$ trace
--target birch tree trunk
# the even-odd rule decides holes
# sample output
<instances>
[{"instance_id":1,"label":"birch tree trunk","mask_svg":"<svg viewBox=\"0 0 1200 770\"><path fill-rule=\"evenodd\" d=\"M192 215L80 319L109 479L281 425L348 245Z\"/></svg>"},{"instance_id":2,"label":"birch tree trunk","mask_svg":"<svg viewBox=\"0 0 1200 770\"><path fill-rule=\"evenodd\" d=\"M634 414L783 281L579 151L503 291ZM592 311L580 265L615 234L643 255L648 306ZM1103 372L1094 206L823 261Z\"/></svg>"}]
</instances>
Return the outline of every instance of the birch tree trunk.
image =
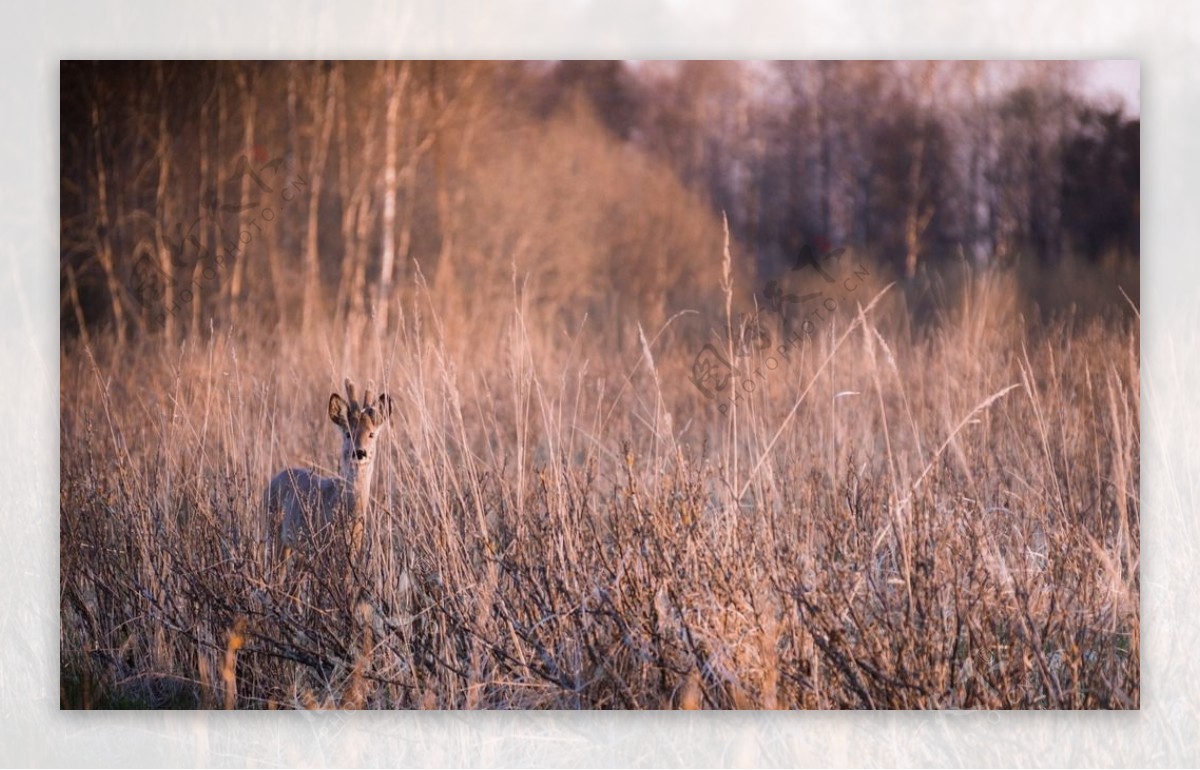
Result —
<instances>
[{"instance_id":1,"label":"birch tree trunk","mask_svg":"<svg viewBox=\"0 0 1200 770\"><path fill-rule=\"evenodd\" d=\"M117 276L112 245L112 225L108 211L108 176L104 158L102 135L100 124L100 108L97 96L93 102L91 111L93 135L95 146L95 168L97 188L97 207L96 250L105 278L110 297L114 324L116 328L119 348L124 348L126 332L125 312L122 297L122 288Z\"/></svg>"},{"instance_id":2,"label":"birch tree trunk","mask_svg":"<svg viewBox=\"0 0 1200 770\"><path fill-rule=\"evenodd\" d=\"M921 253L922 238L934 214L933 205L923 205L923 180L927 149L928 120L927 111L932 107L932 83L935 63L925 63L919 78L919 95L917 101L917 115L916 136L910 150L910 160L907 183L907 200L904 216L905 274L909 280L915 277Z\"/></svg>"},{"instance_id":3,"label":"birch tree trunk","mask_svg":"<svg viewBox=\"0 0 1200 770\"><path fill-rule=\"evenodd\" d=\"M338 289L333 309L334 322L348 316L346 292L355 269L356 245L355 214L357 185L353 184L351 178L350 148L348 123L349 101L344 72L339 72L336 82L337 98L340 106L337 112L336 124L338 153L337 188L341 211L341 257L338 275Z\"/></svg>"},{"instance_id":4,"label":"birch tree trunk","mask_svg":"<svg viewBox=\"0 0 1200 770\"><path fill-rule=\"evenodd\" d=\"M320 111L314 109L314 130L318 134L310 174L311 183L304 254L304 294L302 328L307 332L321 308L319 278L320 271L319 256L319 208L324 171L334 122L335 96L332 71L324 77L314 76L312 98L315 107L321 98L321 89L324 88L324 108ZM340 64L333 64L334 69Z\"/></svg>"},{"instance_id":5,"label":"birch tree trunk","mask_svg":"<svg viewBox=\"0 0 1200 770\"><path fill-rule=\"evenodd\" d=\"M218 186L224 180L216 178L221 172L227 153L227 135L229 100L225 74L221 69L224 65L219 65L217 81L217 123L214 171L210 196L217 195ZM205 224L212 237L214 255L221 255L222 261L215 268L212 309L215 315L219 308L227 287L231 265L227 264L231 256L225 246L225 241L219 218L220 212L214 208L210 213L212 219Z\"/></svg>"},{"instance_id":6,"label":"birch tree trunk","mask_svg":"<svg viewBox=\"0 0 1200 770\"><path fill-rule=\"evenodd\" d=\"M241 168L242 164L251 163L254 156L254 148L256 127L255 120L256 107L250 77L245 68L239 65L236 79L241 93L243 117L243 138L239 168L242 172L240 181L239 202L234 229L229 236L236 251L234 256L229 291L229 301L228 306L231 325L237 325L240 302L249 248L249 243L243 243L240 239L242 220L246 209L250 206L251 182L250 168Z\"/></svg>"},{"instance_id":7,"label":"birch tree trunk","mask_svg":"<svg viewBox=\"0 0 1200 770\"><path fill-rule=\"evenodd\" d=\"M383 194L382 244L380 274L377 302L380 328L386 328L389 321L389 302L391 294L396 252L395 235L395 222L398 154L397 141L397 125L402 84L395 62L388 62L386 72L385 83L388 91L385 130L385 152Z\"/></svg>"},{"instance_id":8,"label":"birch tree trunk","mask_svg":"<svg viewBox=\"0 0 1200 770\"><path fill-rule=\"evenodd\" d=\"M374 220L371 190L377 181L376 165L378 110L370 110L366 125L362 129L362 156L360 168L355 173L350 163L350 152L343 152L343 176L342 195L345 202L342 225L343 229L344 261L338 295L338 310L345 313L348 322L353 328L364 312L366 273L369 250L368 239ZM350 148L348 121L350 110L343 72L341 95L343 104L339 116L339 140L342 148ZM369 96L369 103L378 104L384 87L386 63L379 63L372 81Z\"/></svg>"},{"instance_id":9,"label":"birch tree trunk","mask_svg":"<svg viewBox=\"0 0 1200 770\"><path fill-rule=\"evenodd\" d=\"M169 181L171 161L168 128L168 102L161 97L165 92L165 76L163 64L159 61L155 68L155 79L159 97L159 115L156 153L159 171L156 189L154 226L156 250L158 255L160 268L165 277L164 283L162 332L168 341L175 338L175 319L177 311L174 288L174 267L165 231L168 214L167 189Z\"/></svg>"},{"instance_id":10,"label":"birch tree trunk","mask_svg":"<svg viewBox=\"0 0 1200 770\"><path fill-rule=\"evenodd\" d=\"M196 263L193 267L190 290L193 291L190 335L194 338L199 334L201 315L201 309L204 299L201 279L205 262L210 259L209 248L209 228L207 222L202 220L196 234L198 242L198 251ZM211 170L209 140L210 102L214 93L210 93L201 103L199 125L199 164L198 199L203 207L207 191L211 184L210 177Z\"/></svg>"}]
</instances>

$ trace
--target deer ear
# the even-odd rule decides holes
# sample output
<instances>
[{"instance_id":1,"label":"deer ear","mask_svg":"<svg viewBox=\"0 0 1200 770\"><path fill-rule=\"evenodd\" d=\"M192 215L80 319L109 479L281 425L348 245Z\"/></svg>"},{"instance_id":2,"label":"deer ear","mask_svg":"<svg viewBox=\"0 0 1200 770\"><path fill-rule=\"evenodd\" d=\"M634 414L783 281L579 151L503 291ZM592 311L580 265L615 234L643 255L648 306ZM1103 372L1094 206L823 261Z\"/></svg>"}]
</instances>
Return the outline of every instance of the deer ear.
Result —
<instances>
[{"instance_id":1,"label":"deer ear","mask_svg":"<svg viewBox=\"0 0 1200 770\"><path fill-rule=\"evenodd\" d=\"M378 397L378 412L380 415L380 423L390 418L393 410L393 401L387 394L381 393Z\"/></svg>"},{"instance_id":2,"label":"deer ear","mask_svg":"<svg viewBox=\"0 0 1200 770\"><path fill-rule=\"evenodd\" d=\"M348 414L349 408L345 400L338 393L333 393L330 398L328 410L330 419L337 425L348 430Z\"/></svg>"}]
</instances>

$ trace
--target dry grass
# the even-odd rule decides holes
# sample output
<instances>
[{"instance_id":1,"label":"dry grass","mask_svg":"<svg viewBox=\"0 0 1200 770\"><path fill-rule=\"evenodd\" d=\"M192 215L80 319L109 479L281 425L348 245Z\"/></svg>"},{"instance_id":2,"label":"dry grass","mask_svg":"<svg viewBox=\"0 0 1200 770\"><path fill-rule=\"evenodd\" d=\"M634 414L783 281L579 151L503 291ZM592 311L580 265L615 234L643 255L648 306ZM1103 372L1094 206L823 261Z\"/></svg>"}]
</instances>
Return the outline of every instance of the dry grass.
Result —
<instances>
[{"instance_id":1,"label":"dry grass","mask_svg":"<svg viewBox=\"0 0 1200 770\"><path fill-rule=\"evenodd\" d=\"M1139 706L1139 351L1136 319L1025 321L1013 275L988 273L967 280L919 326L912 324L900 289L864 285L772 366L759 352L745 365L762 371L753 393L723 414L687 380L707 323L727 324L723 307L642 329L630 318L564 320L524 301L517 280L500 335L458 325L451 345L424 289L413 292L395 328L326 327L311 342L286 334L222 334L178 345L147 338L122 349L94 336L90 349L65 340L62 355L61 593L64 705L429 708L1132 708ZM353 573L359 601L347 605L341 576L320 556L297 577L285 579L266 561L261 495L272 472L292 464L335 470L337 442L323 405L344 376L377 380L395 398L396 414L377 466L366 558Z\"/></svg>"}]
</instances>

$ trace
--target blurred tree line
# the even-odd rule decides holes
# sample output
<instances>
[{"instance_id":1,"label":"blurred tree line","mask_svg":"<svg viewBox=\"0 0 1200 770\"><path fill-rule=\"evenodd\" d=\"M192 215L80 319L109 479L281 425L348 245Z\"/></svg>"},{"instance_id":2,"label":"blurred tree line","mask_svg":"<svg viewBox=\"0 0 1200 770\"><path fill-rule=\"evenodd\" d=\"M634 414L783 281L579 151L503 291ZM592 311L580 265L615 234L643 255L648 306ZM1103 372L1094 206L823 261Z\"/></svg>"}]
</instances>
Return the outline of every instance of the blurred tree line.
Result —
<instances>
[{"instance_id":1,"label":"blurred tree line","mask_svg":"<svg viewBox=\"0 0 1200 770\"><path fill-rule=\"evenodd\" d=\"M60 89L62 324L65 335L109 325L119 337L148 332L177 336L229 324L284 324L307 328L323 319L391 318L414 283L427 284L448 317L485 326L514 293L549 316L583 310L607 320L634 312L649 323L708 300L718 291L722 212L726 213L744 277L762 275L790 262L806 242L845 245L906 277L963 257L977 264L1023 259L1046 267L1068 257L1095 262L1138 258L1139 121L1077 95L1072 64L1055 62L599 62L63 62Z\"/></svg>"}]
</instances>

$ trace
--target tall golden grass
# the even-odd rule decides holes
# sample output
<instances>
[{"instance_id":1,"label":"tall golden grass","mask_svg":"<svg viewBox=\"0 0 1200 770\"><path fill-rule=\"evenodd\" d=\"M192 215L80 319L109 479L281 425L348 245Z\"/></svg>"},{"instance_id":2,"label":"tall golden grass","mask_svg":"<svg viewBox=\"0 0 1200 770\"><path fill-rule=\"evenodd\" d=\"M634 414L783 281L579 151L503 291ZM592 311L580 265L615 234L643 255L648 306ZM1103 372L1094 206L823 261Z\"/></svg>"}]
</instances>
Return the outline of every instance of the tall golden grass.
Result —
<instances>
[{"instance_id":1,"label":"tall golden grass","mask_svg":"<svg viewBox=\"0 0 1200 770\"><path fill-rule=\"evenodd\" d=\"M1136 312L1042 318L1028 313L1014 272L976 272L933 296L920 324L900 287L886 287L875 272L780 355L778 340L741 361L758 375L752 392L722 411L689 381L693 360L704 343L727 344L739 311L734 275L717 307L651 318L572 314L529 301L519 274L481 322L450 318L419 278L393 323L327 324L308 336L250 328L176 342L146 336L122 347L104 337L64 342L61 363L61 634L64 706L480 708L1137 708L1139 704L1139 350ZM395 398L393 422L377 465L365 556L353 575L361 600L347 607L342 579L318 558L297 577L284 579L267 559L261 496L272 473L293 463L335 473L338 441L325 416L325 402L345 376L373 380Z\"/></svg>"}]
</instances>

